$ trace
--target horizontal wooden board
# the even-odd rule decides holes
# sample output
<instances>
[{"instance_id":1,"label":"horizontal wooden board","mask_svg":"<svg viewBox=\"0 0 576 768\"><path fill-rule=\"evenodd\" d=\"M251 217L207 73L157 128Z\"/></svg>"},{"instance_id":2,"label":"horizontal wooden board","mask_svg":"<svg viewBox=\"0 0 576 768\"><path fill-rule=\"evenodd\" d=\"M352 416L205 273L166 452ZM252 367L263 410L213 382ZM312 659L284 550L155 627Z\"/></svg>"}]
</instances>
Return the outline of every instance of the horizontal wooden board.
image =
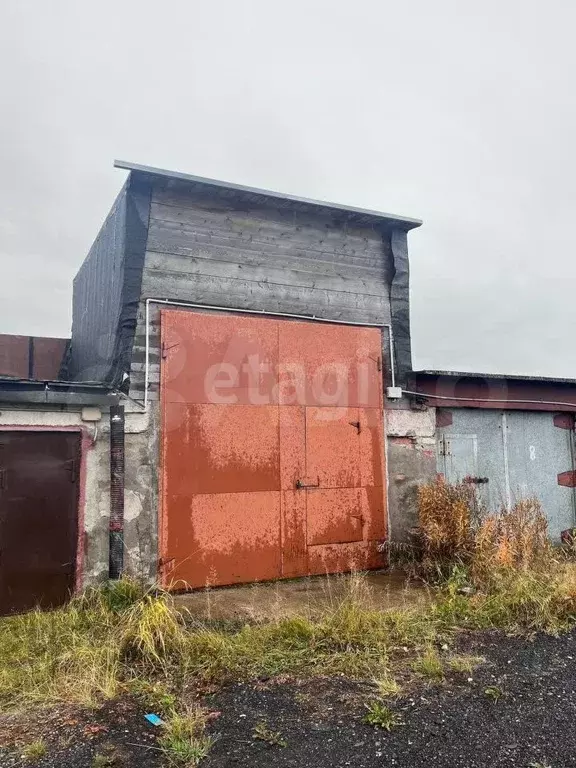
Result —
<instances>
[{"instance_id":1,"label":"horizontal wooden board","mask_svg":"<svg viewBox=\"0 0 576 768\"><path fill-rule=\"evenodd\" d=\"M209 247L203 246L195 256L150 252L146 253L145 269L156 273L163 272L186 279L195 276L238 279L253 282L265 282L297 288L312 288L343 292L351 294L387 296L385 281L375 279L370 280L336 274L305 271L278 266L274 267L267 265L257 265L212 259Z\"/></svg>"},{"instance_id":2,"label":"horizontal wooden board","mask_svg":"<svg viewBox=\"0 0 576 768\"><path fill-rule=\"evenodd\" d=\"M263 281L257 282L245 280L196 275L184 279L182 275L161 270L144 269L142 292L144 296L168 297L174 300L265 311L274 311L325 316L346 320L376 323L387 323L390 316L389 303L386 297L290 286Z\"/></svg>"},{"instance_id":3,"label":"horizontal wooden board","mask_svg":"<svg viewBox=\"0 0 576 768\"><path fill-rule=\"evenodd\" d=\"M307 247L330 251L337 249L355 251L360 253L372 250L377 254L381 250L382 234L375 230L359 230L345 226L337 227L303 225L294 220L289 221L263 220L248 212L203 212L198 209L152 203L150 214L150 221L161 221L184 225L200 233L216 233L227 234L268 243L278 240L287 240L291 243Z\"/></svg>"},{"instance_id":4,"label":"horizontal wooden board","mask_svg":"<svg viewBox=\"0 0 576 768\"><path fill-rule=\"evenodd\" d=\"M331 249L325 243L317 246L296 243L284 238L264 238L213 230L207 231L179 223L151 220L147 246L149 251L177 254L195 257L205 257L209 252L209 258L226 262L235 261L242 264L258 266L285 267L316 273L339 274L362 277L377 277L386 281L390 281L392 270L392 258L384 243L372 249L351 247Z\"/></svg>"},{"instance_id":5,"label":"horizontal wooden board","mask_svg":"<svg viewBox=\"0 0 576 768\"><path fill-rule=\"evenodd\" d=\"M167 184L155 183L152 195L152 202L176 207L191 208L208 213L248 214L250 218L258 218L263 221L272 221L316 227L321 225L327 228L338 228L345 224L360 232L369 233L387 228L384 221L366 222L362 214L363 223L359 223L354 212L327 208L299 207L289 200L276 199L265 201L250 198L241 200L236 192L224 190L211 191L204 186L197 186L168 182Z\"/></svg>"}]
</instances>

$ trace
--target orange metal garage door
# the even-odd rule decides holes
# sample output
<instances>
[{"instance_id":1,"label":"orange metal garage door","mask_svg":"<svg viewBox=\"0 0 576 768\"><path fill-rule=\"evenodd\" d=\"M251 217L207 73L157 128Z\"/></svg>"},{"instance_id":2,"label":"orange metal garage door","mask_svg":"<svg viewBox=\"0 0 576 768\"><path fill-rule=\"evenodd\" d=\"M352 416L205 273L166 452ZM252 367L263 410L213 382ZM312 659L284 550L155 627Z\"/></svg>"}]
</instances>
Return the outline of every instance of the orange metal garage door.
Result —
<instances>
[{"instance_id":1,"label":"orange metal garage door","mask_svg":"<svg viewBox=\"0 0 576 768\"><path fill-rule=\"evenodd\" d=\"M378 329L239 316L167 310L162 312L162 457L160 548L162 581L177 588L228 584L382 566L376 545L385 537L385 510L381 354L381 337Z\"/></svg>"}]
</instances>

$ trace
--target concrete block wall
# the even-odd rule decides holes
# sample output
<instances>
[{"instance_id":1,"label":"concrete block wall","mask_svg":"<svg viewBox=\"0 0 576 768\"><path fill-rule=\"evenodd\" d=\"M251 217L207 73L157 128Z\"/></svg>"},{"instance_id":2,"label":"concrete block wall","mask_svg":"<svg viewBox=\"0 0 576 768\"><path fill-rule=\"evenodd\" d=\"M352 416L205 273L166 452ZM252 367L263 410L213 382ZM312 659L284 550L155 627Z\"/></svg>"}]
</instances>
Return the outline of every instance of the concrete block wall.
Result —
<instances>
[{"instance_id":1,"label":"concrete block wall","mask_svg":"<svg viewBox=\"0 0 576 768\"><path fill-rule=\"evenodd\" d=\"M388 491L390 538L392 542L402 543L410 541L410 529L417 525L418 519L417 498L419 485L436 477L436 408L411 409L407 403L402 402L399 407L386 410L387 461L388 467Z\"/></svg>"}]
</instances>

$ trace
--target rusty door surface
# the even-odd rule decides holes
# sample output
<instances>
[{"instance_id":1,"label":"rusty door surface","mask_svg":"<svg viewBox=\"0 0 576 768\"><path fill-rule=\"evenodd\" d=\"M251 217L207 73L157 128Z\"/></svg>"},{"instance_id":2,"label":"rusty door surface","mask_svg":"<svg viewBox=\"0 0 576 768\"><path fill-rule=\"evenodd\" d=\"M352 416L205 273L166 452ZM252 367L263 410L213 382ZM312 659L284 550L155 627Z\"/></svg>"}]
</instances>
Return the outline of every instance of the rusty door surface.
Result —
<instances>
[{"instance_id":1,"label":"rusty door surface","mask_svg":"<svg viewBox=\"0 0 576 768\"><path fill-rule=\"evenodd\" d=\"M385 537L385 506L381 353L380 332L376 329L169 310L162 312L162 461L160 527L161 572L164 583L179 588L236 583L382 566L377 544Z\"/></svg>"},{"instance_id":2,"label":"rusty door surface","mask_svg":"<svg viewBox=\"0 0 576 768\"><path fill-rule=\"evenodd\" d=\"M21 612L35 607L52 608L64 604L74 588L77 545L78 476L80 455L80 435L75 433L26 432L6 431L0 433L0 613Z\"/></svg>"}]
</instances>

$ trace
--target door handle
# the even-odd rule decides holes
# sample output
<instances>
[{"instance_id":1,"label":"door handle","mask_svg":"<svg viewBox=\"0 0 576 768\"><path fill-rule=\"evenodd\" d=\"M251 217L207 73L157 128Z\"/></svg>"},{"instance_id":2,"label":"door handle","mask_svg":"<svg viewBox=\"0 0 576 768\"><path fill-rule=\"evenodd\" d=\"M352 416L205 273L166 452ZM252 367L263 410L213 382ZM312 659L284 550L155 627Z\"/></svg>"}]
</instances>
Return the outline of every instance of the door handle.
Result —
<instances>
[{"instance_id":1,"label":"door handle","mask_svg":"<svg viewBox=\"0 0 576 768\"><path fill-rule=\"evenodd\" d=\"M363 525L364 525L365 520L363 515L359 514L361 515L350 515L352 518L360 520L362 526Z\"/></svg>"},{"instance_id":2,"label":"door handle","mask_svg":"<svg viewBox=\"0 0 576 768\"><path fill-rule=\"evenodd\" d=\"M7 484L7 479L6 475L7 475L6 469L0 469L0 490L6 490Z\"/></svg>"}]
</instances>

